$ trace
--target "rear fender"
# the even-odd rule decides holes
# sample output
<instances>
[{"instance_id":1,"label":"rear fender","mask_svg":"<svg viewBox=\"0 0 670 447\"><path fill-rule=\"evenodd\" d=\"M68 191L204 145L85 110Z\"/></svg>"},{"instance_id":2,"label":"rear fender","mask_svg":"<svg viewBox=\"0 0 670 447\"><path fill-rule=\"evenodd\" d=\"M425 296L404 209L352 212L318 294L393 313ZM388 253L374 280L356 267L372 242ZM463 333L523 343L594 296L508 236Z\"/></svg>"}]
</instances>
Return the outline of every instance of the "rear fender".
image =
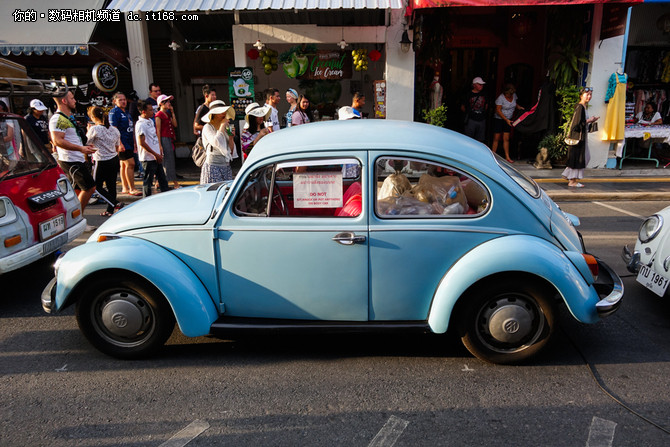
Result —
<instances>
[{"instance_id":1,"label":"rear fender","mask_svg":"<svg viewBox=\"0 0 670 447\"><path fill-rule=\"evenodd\" d=\"M76 300L76 288L91 279L91 275L105 275L106 270L125 270L145 279L155 286L165 297L170 305L183 334L190 337L205 335L209 333L211 324L219 317L214 301L198 277L174 254L155 244L142 239L130 237L122 237L100 243L87 243L70 250L61 260L58 268L56 296L54 302L54 310L58 311Z\"/></svg>"},{"instance_id":2,"label":"rear fender","mask_svg":"<svg viewBox=\"0 0 670 447\"><path fill-rule=\"evenodd\" d=\"M600 299L594 287L587 283L580 272L559 248L543 239L526 235L511 235L492 240L478 246L459 259L444 276L435 293L429 314L428 323L433 332L442 333L447 330L454 307L463 294L473 285L495 274L504 273L511 275L521 272L542 278L554 286L575 318L583 323L593 323L599 320L595 305Z\"/></svg>"}]
</instances>

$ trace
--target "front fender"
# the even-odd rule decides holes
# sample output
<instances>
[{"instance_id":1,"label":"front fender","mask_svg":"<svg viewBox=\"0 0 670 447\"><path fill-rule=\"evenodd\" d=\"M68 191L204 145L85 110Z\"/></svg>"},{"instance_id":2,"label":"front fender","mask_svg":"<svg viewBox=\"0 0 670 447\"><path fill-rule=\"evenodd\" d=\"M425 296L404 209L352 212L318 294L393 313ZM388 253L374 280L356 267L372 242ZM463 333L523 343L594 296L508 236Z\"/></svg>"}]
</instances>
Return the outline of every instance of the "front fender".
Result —
<instances>
[{"instance_id":1,"label":"front fender","mask_svg":"<svg viewBox=\"0 0 670 447\"><path fill-rule=\"evenodd\" d=\"M491 240L478 246L459 259L444 276L435 293L428 318L429 325L434 332L442 333L447 330L453 309L456 303L467 289L484 278L498 273L511 272L524 272L544 279L553 285L562 297L570 311L577 320L586 323L593 323L599 320L596 308L596 304L600 299L594 287L586 282L583 276L562 250L541 238L525 235L512 235Z\"/></svg>"},{"instance_id":2,"label":"front fender","mask_svg":"<svg viewBox=\"0 0 670 447\"><path fill-rule=\"evenodd\" d=\"M53 310L57 311L71 303L73 290L89 275L105 275L104 269L126 270L144 278L152 284L165 296L173 311L182 333L190 337L205 335L209 333L211 324L219 317L214 301L200 280L189 267L173 254L158 245L142 239L130 237L122 237L100 243L86 243L67 252L60 262L58 270L56 291Z\"/></svg>"}]
</instances>

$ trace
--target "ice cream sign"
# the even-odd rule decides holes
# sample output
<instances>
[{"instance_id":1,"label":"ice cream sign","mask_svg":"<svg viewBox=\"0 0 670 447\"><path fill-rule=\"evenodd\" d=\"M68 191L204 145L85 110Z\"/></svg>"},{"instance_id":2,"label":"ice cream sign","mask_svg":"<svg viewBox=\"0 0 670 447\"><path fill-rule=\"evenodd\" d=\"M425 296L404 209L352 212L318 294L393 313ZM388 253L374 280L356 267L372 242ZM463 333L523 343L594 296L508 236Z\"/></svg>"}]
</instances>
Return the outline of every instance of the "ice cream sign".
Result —
<instances>
[{"instance_id":1,"label":"ice cream sign","mask_svg":"<svg viewBox=\"0 0 670 447\"><path fill-rule=\"evenodd\" d=\"M342 176L342 172L321 172L317 173L294 174L294 208L338 208L343 206L343 197Z\"/></svg>"},{"instance_id":2,"label":"ice cream sign","mask_svg":"<svg viewBox=\"0 0 670 447\"><path fill-rule=\"evenodd\" d=\"M327 50L325 51L316 51L311 54L300 54L294 51L281 55L284 62L282 67L287 77L294 79L296 78L318 80L338 80L351 78L352 72L352 58L347 52Z\"/></svg>"}]
</instances>

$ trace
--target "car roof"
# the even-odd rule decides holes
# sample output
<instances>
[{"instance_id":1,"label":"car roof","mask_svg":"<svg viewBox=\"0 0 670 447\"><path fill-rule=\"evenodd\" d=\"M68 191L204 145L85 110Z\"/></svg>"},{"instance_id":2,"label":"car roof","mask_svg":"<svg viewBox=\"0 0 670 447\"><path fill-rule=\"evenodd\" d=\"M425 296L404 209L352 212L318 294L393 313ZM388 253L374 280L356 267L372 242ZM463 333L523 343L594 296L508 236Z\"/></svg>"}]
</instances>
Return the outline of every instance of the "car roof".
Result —
<instances>
[{"instance_id":1,"label":"car roof","mask_svg":"<svg viewBox=\"0 0 670 447\"><path fill-rule=\"evenodd\" d=\"M389 150L398 149L437 154L460 161L471 166L490 167L495 163L491 151L484 145L459 133L431 125L407 121L372 119L357 120L326 121L291 127L274 132L261 139L251 152L246 163L252 164L256 161L281 154L355 149L364 150Z\"/></svg>"}]
</instances>

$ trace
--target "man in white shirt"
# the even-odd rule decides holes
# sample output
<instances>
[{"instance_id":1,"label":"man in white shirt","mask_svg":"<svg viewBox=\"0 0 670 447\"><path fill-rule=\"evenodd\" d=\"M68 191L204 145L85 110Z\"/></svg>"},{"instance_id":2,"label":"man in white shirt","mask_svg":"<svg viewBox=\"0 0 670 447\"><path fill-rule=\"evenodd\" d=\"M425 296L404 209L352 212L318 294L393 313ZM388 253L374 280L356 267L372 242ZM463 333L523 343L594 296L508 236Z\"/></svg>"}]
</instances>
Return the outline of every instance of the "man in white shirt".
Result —
<instances>
[{"instance_id":1,"label":"man in white shirt","mask_svg":"<svg viewBox=\"0 0 670 447\"><path fill-rule=\"evenodd\" d=\"M276 131L280 129L279 115L278 111L276 107L280 103L281 99L280 93L278 89L274 88L268 88L265 92L266 103L271 109L270 121L272 122L272 127L269 131Z\"/></svg>"},{"instance_id":2,"label":"man in white shirt","mask_svg":"<svg viewBox=\"0 0 670 447\"><path fill-rule=\"evenodd\" d=\"M154 176L158 179L160 192L164 192L169 190L169 188L164 169L162 165L163 160L163 156L156 131L155 125L153 120L154 114L153 106L148 102L140 100L137 104L140 115L136 124L135 131L139 159L144 169L143 190L143 198L152 195L152 187L154 180Z\"/></svg>"},{"instance_id":3,"label":"man in white shirt","mask_svg":"<svg viewBox=\"0 0 670 447\"><path fill-rule=\"evenodd\" d=\"M80 190L78 197L81 204L82 214L92 195L95 191L95 181L86 162L86 156L94 153L96 149L92 146L84 144L84 133L78 126L73 116L76 106L76 101L72 92L68 91L64 96L54 99L58 109L49 122L49 129L52 141L56 147L58 155L58 162L72 185ZM92 231L96 228L87 224L86 231Z\"/></svg>"}]
</instances>

